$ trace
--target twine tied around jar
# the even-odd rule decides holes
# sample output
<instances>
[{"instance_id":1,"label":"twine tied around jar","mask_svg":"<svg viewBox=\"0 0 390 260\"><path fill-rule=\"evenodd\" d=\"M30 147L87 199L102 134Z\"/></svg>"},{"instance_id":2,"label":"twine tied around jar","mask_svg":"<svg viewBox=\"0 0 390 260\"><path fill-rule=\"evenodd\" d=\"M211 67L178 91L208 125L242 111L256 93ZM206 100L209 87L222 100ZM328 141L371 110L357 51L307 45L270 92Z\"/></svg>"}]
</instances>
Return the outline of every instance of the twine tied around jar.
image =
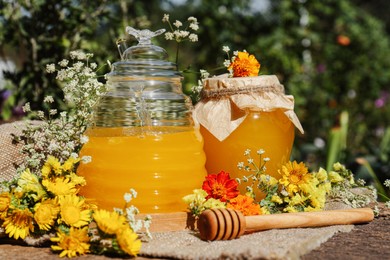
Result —
<instances>
[{"instance_id":1,"label":"twine tied around jar","mask_svg":"<svg viewBox=\"0 0 390 260\"><path fill-rule=\"evenodd\" d=\"M194 113L194 118L221 142L225 139L244 121L250 110L255 111L271 112L277 109L281 109L289 120L296 126L303 135L304 131L294 110L294 97L291 95L285 95L284 88L275 75L266 75L254 77L245 77L229 78L225 75L206 79L204 82L201 101L195 106Z\"/></svg>"}]
</instances>

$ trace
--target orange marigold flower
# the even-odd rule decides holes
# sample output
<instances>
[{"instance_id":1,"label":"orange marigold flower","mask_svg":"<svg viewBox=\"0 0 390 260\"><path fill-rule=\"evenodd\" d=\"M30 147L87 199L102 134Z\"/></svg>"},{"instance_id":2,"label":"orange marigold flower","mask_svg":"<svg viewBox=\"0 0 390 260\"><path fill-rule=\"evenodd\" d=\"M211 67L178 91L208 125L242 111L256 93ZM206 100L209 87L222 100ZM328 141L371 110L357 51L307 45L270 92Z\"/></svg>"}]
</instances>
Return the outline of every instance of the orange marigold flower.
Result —
<instances>
[{"instance_id":1,"label":"orange marigold flower","mask_svg":"<svg viewBox=\"0 0 390 260\"><path fill-rule=\"evenodd\" d=\"M206 180L203 182L202 189L206 191L208 195L206 198L207 199L211 198L218 199L224 202L236 197L239 193L238 188L237 190L238 184L235 179L231 179L229 173L222 171L217 174L210 174L206 176Z\"/></svg>"},{"instance_id":2,"label":"orange marigold flower","mask_svg":"<svg viewBox=\"0 0 390 260\"><path fill-rule=\"evenodd\" d=\"M227 206L227 208L229 208L241 211L244 216L257 215L258 215L262 214L261 209L259 204L255 203L255 201L251 197L239 194L237 197L230 200Z\"/></svg>"},{"instance_id":3,"label":"orange marigold flower","mask_svg":"<svg viewBox=\"0 0 390 260\"><path fill-rule=\"evenodd\" d=\"M245 52L238 52L238 53L234 60L228 68L228 70L232 70L233 72L233 77L243 77L254 76L258 76L261 64L258 62L254 55L250 55L249 53Z\"/></svg>"},{"instance_id":4,"label":"orange marigold flower","mask_svg":"<svg viewBox=\"0 0 390 260\"><path fill-rule=\"evenodd\" d=\"M350 43L351 42L349 37L344 35L339 35L337 38L338 45L339 44L343 46L348 46Z\"/></svg>"}]
</instances>

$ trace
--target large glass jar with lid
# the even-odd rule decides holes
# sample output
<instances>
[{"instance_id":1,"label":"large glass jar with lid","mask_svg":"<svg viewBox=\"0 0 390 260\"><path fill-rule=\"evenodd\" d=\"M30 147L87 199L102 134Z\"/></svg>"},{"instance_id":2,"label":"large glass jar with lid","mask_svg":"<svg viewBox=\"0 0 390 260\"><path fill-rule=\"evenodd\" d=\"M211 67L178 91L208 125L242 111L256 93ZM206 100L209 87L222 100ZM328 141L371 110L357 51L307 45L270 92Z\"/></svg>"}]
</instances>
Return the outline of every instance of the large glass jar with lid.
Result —
<instances>
[{"instance_id":1,"label":"large glass jar with lid","mask_svg":"<svg viewBox=\"0 0 390 260\"><path fill-rule=\"evenodd\" d=\"M114 207L124 207L124 196L132 187L139 195L131 202L143 213L156 213L185 211L186 207L181 198L190 193L201 185L206 174L205 165L205 156L203 150L203 140L198 128L194 124L191 115L192 106L190 99L182 93L182 75L178 72L175 64L168 61L168 56L165 50L151 43L151 38L164 32L164 30L159 30L155 32L127 27L126 31L138 39L138 45L125 49L122 53L120 45L121 60L112 64L112 71L107 75L107 93L102 97L97 106L94 115L93 124L85 133L90 138L81 151L81 155L87 155L92 157L92 162L79 165L78 173L86 178L87 185L81 190L81 194L96 201L99 207L110 210Z\"/></svg>"}]
</instances>

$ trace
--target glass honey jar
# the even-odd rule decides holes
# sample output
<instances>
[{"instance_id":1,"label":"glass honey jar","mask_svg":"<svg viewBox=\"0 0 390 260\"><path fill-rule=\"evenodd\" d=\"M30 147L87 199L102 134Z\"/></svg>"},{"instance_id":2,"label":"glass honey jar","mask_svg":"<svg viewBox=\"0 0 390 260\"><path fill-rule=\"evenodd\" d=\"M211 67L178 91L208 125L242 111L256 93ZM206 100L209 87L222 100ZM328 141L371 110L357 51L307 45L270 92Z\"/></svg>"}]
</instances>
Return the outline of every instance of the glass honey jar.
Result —
<instances>
[{"instance_id":1,"label":"glass honey jar","mask_svg":"<svg viewBox=\"0 0 390 260\"><path fill-rule=\"evenodd\" d=\"M88 142L82 147L81 156L87 155L92 157L92 161L87 164L81 164L78 169L78 174L85 177L87 184L80 192L84 196L95 200L100 208L111 210L115 207L122 208L124 204L123 196L132 188L139 194L131 203L143 213L157 213L186 211L186 204L182 201L182 197L190 193L201 185L206 174L205 165L205 155L203 149L203 139L199 131L199 126L195 126L192 116L192 105L190 99L182 93L182 75L178 72L175 64L167 61L168 56L165 50L151 43L151 38L164 32L164 29L154 32L127 27L127 32L138 39L138 45L128 48L121 54L122 60L112 64L112 71L106 75L107 81L107 92L100 100L94 112L93 123L86 133L89 138ZM120 51L124 47L119 45Z\"/></svg>"},{"instance_id":2,"label":"glass honey jar","mask_svg":"<svg viewBox=\"0 0 390 260\"><path fill-rule=\"evenodd\" d=\"M279 82L276 76L270 75L264 76L235 78L221 77L208 78L204 82L201 101L196 105L194 114L201 126L201 133L204 139L204 150L206 154L206 168L209 174L216 173L222 171L229 172L231 178L241 178L248 173L239 169L238 163L243 162L247 164L247 158L244 151L250 150L255 163L258 163L257 152L263 150L262 158L270 158L266 163L266 173L278 179L280 177L278 171L282 165L289 161L294 140L295 126L303 133L302 127L294 111L294 98L290 95L285 95L283 86ZM245 192L245 188L241 186L241 192Z\"/></svg>"}]
</instances>

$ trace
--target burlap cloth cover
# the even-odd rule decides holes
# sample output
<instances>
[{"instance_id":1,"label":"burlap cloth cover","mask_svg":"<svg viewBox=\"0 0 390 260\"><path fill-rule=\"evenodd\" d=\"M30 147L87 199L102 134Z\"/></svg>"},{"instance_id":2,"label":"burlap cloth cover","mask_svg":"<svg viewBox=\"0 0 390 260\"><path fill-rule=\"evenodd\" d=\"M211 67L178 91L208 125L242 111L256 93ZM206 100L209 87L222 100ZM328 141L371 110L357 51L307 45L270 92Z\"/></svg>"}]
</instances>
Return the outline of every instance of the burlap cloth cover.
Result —
<instances>
[{"instance_id":1,"label":"burlap cloth cover","mask_svg":"<svg viewBox=\"0 0 390 260\"><path fill-rule=\"evenodd\" d=\"M12 139L13 139L11 134L20 135L22 130L26 123L22 121L18 121L13 123L1 124L0 127L0 181L8 181L12 180L16 173L16 165L22 163L23 157L19 152L20 146L12 145Z\"/></svg>"},{"instance_id":2,"label":"burlap cloth cover","mask_svg":"<svg viewBox=\"0 0 390 260\"><path fill-rule=\"evenodd\" d=\"M193 231L161 232L152 234L153 238L148 242L144 242L141 249L140 256L180 259L297 259L304 254L312 250L333 236L336 232L348 232L353 229L353 225L345 225L317 228L305 228L295 229L273 230L265 231L244 235L238 239L227 241L221 241L207 242L199 239L197 232ZM23 122L17 122L0 125L0 145L1 149L0 156L0 180L11 180L16 173L14 163L20 163L22 159L18 147L12 144L12 140L11 133L19 134L25 123Z\"/></svg>"},{"instance_id":3,"label":"burlap cloth cover","mask_svg":"<svg viewBox=\"0 0 390 260\"><path fill-rule=\"evenodd\" d=\"M285 95L284 88L275 75L266 75L254 77L250 77L228 78L226 74L216 77L205 79L202 92L202 98L195 107L194 114L194 118L204 127L220 141L222 141L230 135L244 120L250 110L257 111L270 112L279 109L283 111L286 116L297 128L302 133L304 132L299 120L294 111L294 97L291 95Z\"/></svg>"}]
</instances>

